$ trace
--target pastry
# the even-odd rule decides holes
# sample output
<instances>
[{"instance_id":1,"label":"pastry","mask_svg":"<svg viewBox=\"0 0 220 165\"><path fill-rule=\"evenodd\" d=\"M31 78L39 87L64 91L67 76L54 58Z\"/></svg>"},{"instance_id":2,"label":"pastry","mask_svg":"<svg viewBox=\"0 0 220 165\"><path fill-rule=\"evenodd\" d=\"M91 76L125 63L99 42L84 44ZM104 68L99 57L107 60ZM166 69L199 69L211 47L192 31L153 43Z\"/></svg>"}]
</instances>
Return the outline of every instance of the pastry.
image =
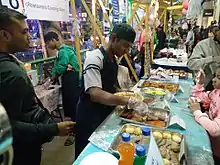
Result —
<instances>
[{"instance_id":1,"label":"pastry","mask_svg":"<svg viewBox=\"0 0 220 165\"><path fill-rule=\"evenodd\" d=\"M175 134L172 136L172 140L177 143L181 143L182 139L179 135Z\"/></svg>"},{"instance_id":2,"label":"pastry","mask_svg":"<svg viewBox=\"0 0 220 165\"><path fill-rule=\"evenodd\" d=\"M165 159L163 159L164 165L171 165L171 162L169 160Z\"/></svg>"},{"instance_id":3,"label":"pastry","mask_svg":"<svg viewBox=\"0 0 220 165\"><path fill-rule=\"evenodd\" d=\"M167 139L171 139L172 137L171 133L167 131L166 130L163 134L163 138Z\"/></svg>"},{"instance_id":4,"label":"pastry","mask_svg":"<svg viewBox=\"0 0 220 165\"><path fill-rule=\"evenodd\" d=\"M153 131L153 136L157 139L162 139L163 136L162 133L155 131L154 133Z\"/></svg>"},{"instance_id":5,"label":"pastry","mask_svg":"<svg viewBox=\"0 0 220 165\"><path fill-rule=\"evenodd\" d=\"M180 152L180 144L176 143L177 142L172 141L171 146L171 150L175 152Z\"/></svg>"}]
</instances>

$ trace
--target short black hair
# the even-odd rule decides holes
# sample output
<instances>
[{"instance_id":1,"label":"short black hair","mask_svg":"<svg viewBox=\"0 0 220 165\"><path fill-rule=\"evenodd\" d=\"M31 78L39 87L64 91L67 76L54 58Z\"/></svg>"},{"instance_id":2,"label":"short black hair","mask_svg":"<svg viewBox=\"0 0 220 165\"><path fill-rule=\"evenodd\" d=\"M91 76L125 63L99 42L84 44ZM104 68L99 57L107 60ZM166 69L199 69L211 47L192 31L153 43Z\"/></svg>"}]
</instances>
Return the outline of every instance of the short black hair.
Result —
<instances>
[{"instance_id":1,"label":"short black hair","mask_svg":"<svg viewBox=\"0 0 220 165\"><path fill-rule=\"evenodd\" d=\"M111 33L111 35L114 34L116 34L116 37L119 39L123 39L125 40L133 43L135 39L136 35L136 33L133 28L129 25L124 23L116 25L115 25Z\"/></svg>"},{"instance_id":2,"label":"short black hair","mask_svg":"<svg viewBox=\"0 0 220 165\"><path fill-rule=\"evenodd\" d=\"M54 39L57 41L59 41L59 37L57 33L50 31L52 32L48 32L45 36L44 34L44 41L46 42L50 41Z\"/></svg>"},{"instance_id":3,"label":"short black hair","mask_svg":"<svg viewBox=\"0 0 220 165\"><path fill-rule=\"evenodd\" d=\"M4 29L4 30L9 26L13 24L16 20L23 20L27 19L27 17L21 13L17 11L10 9L4 6L0 6L0 29Z\"/></svg>"}]
</instances>

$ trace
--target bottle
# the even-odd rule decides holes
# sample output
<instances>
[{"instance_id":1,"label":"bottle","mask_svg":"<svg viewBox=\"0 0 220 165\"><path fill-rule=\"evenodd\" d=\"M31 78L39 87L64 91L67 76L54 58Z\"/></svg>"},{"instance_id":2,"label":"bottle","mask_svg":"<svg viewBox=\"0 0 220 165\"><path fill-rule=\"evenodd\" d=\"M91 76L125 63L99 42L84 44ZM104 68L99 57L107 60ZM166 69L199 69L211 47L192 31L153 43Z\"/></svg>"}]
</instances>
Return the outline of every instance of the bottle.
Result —
<instances>
[{"instance_id":1,"label":"bottle","mask_svg":"<svg viewBox=\"0 0 220 165\"><path fill-rule=\"evenodd\" d=\"M134 164L132 165L145 165L146 157L146 147L143 145L137 145L136 148L136 156L134 162Z\"/></svg>"},{"instance_id":2,"label":"bottle","mask_svg":"<svg viewBox=\"0 0 220 165\"><path fill-rule=\"evenodd\" d=\"M118 146L118 150L120 154L120 159L118 163L120 165L133 165L134 159L135 148L133 144L131 142L131 137L129 133L123 133L122 136L122 141Z\"/></svg>"},{"instance_id":3,"label":"bottle","mask_svg":"<svg viewBox=\"0 0 220 165\"><path fill-rule=\"evenodd\" d=\"M142 128L142 137L141 144L145 146L146 146L147 150L150 143L150 132L151 132L150 128L146 127Z\"/></svg>"}]
</instances>

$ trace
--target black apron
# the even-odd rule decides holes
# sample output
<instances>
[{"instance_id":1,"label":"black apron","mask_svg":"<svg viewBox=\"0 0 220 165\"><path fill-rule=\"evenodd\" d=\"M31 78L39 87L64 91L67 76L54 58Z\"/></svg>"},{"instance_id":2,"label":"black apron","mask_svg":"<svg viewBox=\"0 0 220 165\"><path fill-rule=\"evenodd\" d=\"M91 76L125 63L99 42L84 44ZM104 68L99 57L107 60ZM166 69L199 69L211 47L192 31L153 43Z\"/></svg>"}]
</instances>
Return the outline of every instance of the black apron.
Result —
<instances>
[{"instance_id":1,"label":"black apron","mask_svg":"<svg viewBox=\"0 0 220 165\"><path fill-rule=\"evenodd\" d=\"M66 71L62 76L62 98L64 113L65 117L69 117L73 120L71 121L75 121L76 112L76 108L80 92L79 83L79 72L71 71Z\"/></svg>"},{"instance_id":2,"label":"black apron","mask_svg":"<svg viewBox=\"0 0 220 165\"><path fill-rule=\"evenodd\" d=\"M88 143L88 139L90 136L95 130L110 114L114 109L116 107L112 106L108 106L97 103L91 101L90 95L85 92L85 88L83 86L83 90L80 96L80 98L77 109L76 122L76 127L75 148L75 159L76 159ZM102 83L102 89L107 92L111 93L115 93L116 91L115 85L117 84L117 78L118 66L115 59L114 58L114 62L111 62L108 57L108 56L103 47L101 47L100 50L102 53L104 57L103 64L103 68L104 69L100 70ZM91 66L92 67L87 67L87 69L91 69L93 67ZM86 73L86 69L83 72L84 75ZM95 67L92 69L97 69L97 67ZM84 86L84 82L82 85Z\"/></svg>"}]
</instances>

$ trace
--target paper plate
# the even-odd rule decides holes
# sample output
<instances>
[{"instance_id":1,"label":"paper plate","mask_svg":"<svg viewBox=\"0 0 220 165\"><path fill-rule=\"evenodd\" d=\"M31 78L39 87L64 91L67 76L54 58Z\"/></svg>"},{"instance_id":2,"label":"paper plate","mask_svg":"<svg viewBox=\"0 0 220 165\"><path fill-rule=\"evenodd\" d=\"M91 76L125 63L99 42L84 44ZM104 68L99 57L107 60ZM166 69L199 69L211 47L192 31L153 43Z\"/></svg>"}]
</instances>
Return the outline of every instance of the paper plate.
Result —
<instances>
[{"instance_id":1,"label":"paper plate","mask_svg":"<svg viewBox=\"0 0 220 165\"><path fill-rule=\"evenodd\" d=\"M95 153L94 153L86 157L81 161L80 165L118 165L118 161L117 158L116 158L112 155L106 152L97 152Z\"/></svg>"}]
</instances>

